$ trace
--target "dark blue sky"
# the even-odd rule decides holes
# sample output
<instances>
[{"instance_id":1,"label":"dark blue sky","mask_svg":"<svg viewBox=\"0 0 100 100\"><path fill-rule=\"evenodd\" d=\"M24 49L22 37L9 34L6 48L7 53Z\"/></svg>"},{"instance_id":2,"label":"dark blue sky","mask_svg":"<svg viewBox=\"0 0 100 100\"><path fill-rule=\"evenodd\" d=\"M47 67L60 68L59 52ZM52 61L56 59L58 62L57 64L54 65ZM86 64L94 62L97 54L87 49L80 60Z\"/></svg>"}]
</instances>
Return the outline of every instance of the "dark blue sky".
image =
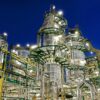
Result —
<instances>
[{"instance_id":1,"label":"dark blue sky","mask_svg":"<svg viewBox=\"0 0 100 100\"><path fill-rule=\"evenodd\" d=\"M7 32L8 34L8 40L9 44L14 44L19 43L23 45L27 44L25 43L29 43L31 44L36 43L36 36L37 32L41 25L43 21L43 16L45 11L48 10L51 4L55 4L57 9L59 10L60 9L64 11L64 15L67 19L68 21L69 27L73 27L77 24L78 24L84 36L88 38L96 48L100 49L100 0L0 0L0 34L4 32Z\"/></svg>"}]
</instances>

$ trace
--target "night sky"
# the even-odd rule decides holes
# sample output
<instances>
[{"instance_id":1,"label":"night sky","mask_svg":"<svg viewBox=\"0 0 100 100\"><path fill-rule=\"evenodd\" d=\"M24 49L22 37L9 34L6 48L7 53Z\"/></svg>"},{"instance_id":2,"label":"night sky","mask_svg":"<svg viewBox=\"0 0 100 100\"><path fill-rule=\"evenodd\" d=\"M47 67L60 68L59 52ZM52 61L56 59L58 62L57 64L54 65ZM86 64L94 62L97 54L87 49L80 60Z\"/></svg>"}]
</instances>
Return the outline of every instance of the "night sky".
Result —
<instances>
[{"instance_id":1,"label":"night sky","mask_svg":"<svg viewBox=\"0 0 100 100\"><path fill-rule=\"evenodd\" d=\"M25 45L28 43L32 44L36 43L36 35L43 21L43 18L45 11L49 10L51 4L54 4L56 7L58 11L59 9L64 11L64 15L68 21L68 23L69 27L73 27L77 24L80 28L82 32L82 34L92 42L93 46L99 49L100 49L100 0L0 0L0 34L4 33L2 32L7 32L8 34L8 41L10 45L20 43L21 45Z\"/></svg>"}]
</instances>

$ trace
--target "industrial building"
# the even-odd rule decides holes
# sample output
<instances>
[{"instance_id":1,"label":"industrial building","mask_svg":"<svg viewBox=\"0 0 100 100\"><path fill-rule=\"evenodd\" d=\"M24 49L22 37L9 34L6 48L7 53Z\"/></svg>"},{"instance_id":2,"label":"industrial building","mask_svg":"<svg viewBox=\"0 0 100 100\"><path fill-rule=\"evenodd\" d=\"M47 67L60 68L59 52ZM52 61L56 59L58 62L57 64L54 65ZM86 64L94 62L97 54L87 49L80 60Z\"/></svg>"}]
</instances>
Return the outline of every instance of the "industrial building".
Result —
<instances>
[{"instance_id":1,"label":"industrial building","mask_svg":"<svg viewBox=\"0 0 100 100\"><path fill-rule=\"evenodd\" d=\"M1 35L0 36L0 100L100 100L100 51L94 48L89 40L85 38L82 34L81 30L77 26L73 28L69 28L67 20L64 18L63 13L62 11L56 11L56 10L55 5L51 6L50 10L46 12L44 19L44 21L37 34L37 44L31 45L27 44L26 46L21 46L19 43L8 50L9 45L7 42L7 34L5 33Z\"/></svg>"}]
</instances>

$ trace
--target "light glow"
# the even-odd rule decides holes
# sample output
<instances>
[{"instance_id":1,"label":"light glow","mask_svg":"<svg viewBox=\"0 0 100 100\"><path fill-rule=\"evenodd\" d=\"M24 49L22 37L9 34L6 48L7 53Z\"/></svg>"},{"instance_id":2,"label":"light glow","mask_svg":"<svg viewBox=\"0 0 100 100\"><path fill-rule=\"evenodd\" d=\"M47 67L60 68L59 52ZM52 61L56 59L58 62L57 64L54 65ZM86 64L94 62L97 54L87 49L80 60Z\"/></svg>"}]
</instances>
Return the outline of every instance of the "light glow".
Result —
<instances>
[{"instance_id":1,"label":"light glow","mask_svg":"<svg viewBox=\"0 0 100 100\"><path fill-rule=\"evenodd\" d=\"M37 48L37 45L33 45L32 44L31 49L33 49Z\"/></svg>"},{"instance_id":2,"label":"light glow","mask_svg":"<svg viewBox=\"0 0 100 100\"><path fill-rule=\"evenodd\" d=\"M30 44L26 44L26 47L30 47Z\"/></svg>"},{"instance_id":3,"label":"light glow","mask_svg":"<svg viewBox=\"0 0 100 100\"><path fill-rule=\"evenodd\" d=\"M16 64L20 66L22 64L20 62L16 60Z\"/></svg>"},{"instance_id":4,"label":"light glow","mask_svg":"<svg viewBox=\"0 0 100 100\"><path fill-rule=\"evenodd\" d=\"M30 73L34 72L32 71L34 70L30 70Z\"/></svg>"},{"instance_id":5,"label":"light glow","mask_svg":"<svg viewBox=\"0 0 100 100\"><path fill-rule=\"evenodd\" d=\"M93 54L92 50L90 53L91 54Z\"/></svg>"},{"instance_id":6,"label":"light glow","mask_svg":"<svg viewBox=\"0 0 100 100\"><path fill-rule=\"evenodd\" d=\"M80 63L81 66L83 66L87 63L86 62L85 60L81 60Z\"/></svg>"},{"instance_id":7,"label":"light glow","mask_svg":"<svg viewBox=\"0 0 100 100\"><path fill-rule=\"evenodd\" d=\"M59 21L59 25L62 25L62 23L63 22Z\"/></svg>"},{"instance_id":8,"label":"light glow","mask_svg":"<svg viewBox=\"0 0 100 100\"><path fill-rule=\"evenodd\" d=\"M98 76L99 75L99 71L97 71L94 73Z\"/></svg>"},{"instance_id":9,"label":"light glow","mask_svg":"<svg viewBox=\"0 0 100 100\"><path fill-rule=\"evenodd\" d=\"M54 39L57 43L58 42L62 36L63 35L58 35L60 36L55 36Z\"/></svg>"},{"instance_id":10,"label":"light glow","mask_svg":"<svg viewBox=\"0 0 100 100\"><path fill-rule=\"evenodd\" d=\"M79 34L79 32L77 31L75 31L75 34Z\"/></svg>"},{"instance_id":11,"label":"light glow","mask_svg":"<svg viewBox=\"0 0 100 100\"><path fill-rule=\"evenodd\" d=\"M16 47L20 47L20 44L17 44Z\"/></svg>"},{"instance_id":12,"label":"light glow","mask_svg":"<svg viewBox=\"0 0 100 100\"><path fill-rule=\"evenodd\" d=\"M86 46L89 46L89 43L86 43Z\"/></svg>"},{"instance_id":13,"label":"light glow","mask_svg":"<svg viewBox=\"0 0 100 100\"><path fill-rule=\"evenodd\" d=\"M56 8L54 4L52 8L55 9Z\"/></svg>"},{"instance_id":14,"label":"light glow","mask_svg":"<svg viewBox=\"0 0 100 100\"><path fill-rule=\"evenodd\" d=\"M100 88L99 88L96 90L100 91Z\"/></svg>"},{"instance_id":15,"label":"light glow","mask_svg":"<svg viewBox=\"0 0 100 100\"><path fill-rule=\"evenodd\" d=\"M18 54L18 52L17 51L13 49L12 52L16 54Z\"/></svg>"},{"instance_id":16,"label":"light glow","mask_svg":"<svg viewBox=\"0 0 100 100\"><path fill-rule=\"evenodd\" d=\"M58 24L54 24L55 29L56 28L59 28L59 25Z\"/></svg>"},{"instance_id":17,"label":"light glow","mask_svg":"<svg viewBox=\"0 0 100 100\"><path fill-rule=\"evenodd\" d=\"M37 96L37 97L41 95L39 93L35 95Z\"/></svg>"},{"instance_id":18,"label":"light glow","mask_svg":"<svg viewBox=\"0 0 100 100\"><path fill-rule=\"evenodd\" d=\"M7 33L5 32L2 34L5 36L7 36Z\"/></svg>"},{"instance_id":19,"label":"light glow","mask_svg":"<svg viewBox=\"0 0 100 100\"><path fill-rule=\"evenodd\" d=\"M58 11L58 15L61 15L59 16L63 15L63 11L59 10L61 11Z\"/></svg>"}]
</instances>

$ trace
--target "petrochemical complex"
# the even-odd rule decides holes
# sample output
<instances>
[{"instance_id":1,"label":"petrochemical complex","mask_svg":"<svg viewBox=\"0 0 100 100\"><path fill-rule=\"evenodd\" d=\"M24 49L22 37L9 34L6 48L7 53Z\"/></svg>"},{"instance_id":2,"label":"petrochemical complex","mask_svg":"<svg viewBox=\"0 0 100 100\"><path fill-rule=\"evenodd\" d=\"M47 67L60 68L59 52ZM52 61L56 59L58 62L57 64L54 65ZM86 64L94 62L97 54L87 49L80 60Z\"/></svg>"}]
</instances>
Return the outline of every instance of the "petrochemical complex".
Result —
<instances>
[{"instance_id":1,"label":"petrochemical complex","mask_svg":"<svg viewBox=\"0 0 100 100\"><path fill-rule=\"evenodd\" d=\"M8 50L9 45L7 42L7 34L5 33L1 35L0 36L0 100L100 100L100 51L94 48L89 40L83 37L82 33L79 28L79 27L70 28L69 29L67 20L63 17L63 12L61 11L56 11L56 10L55 6L51 6L50 10L45 14L44 21L42 25L37 34L37 44L33 45L28 44L24 47L22 47L19 43L15 46L14 46Z\"/></svg>"}]
</instances>

